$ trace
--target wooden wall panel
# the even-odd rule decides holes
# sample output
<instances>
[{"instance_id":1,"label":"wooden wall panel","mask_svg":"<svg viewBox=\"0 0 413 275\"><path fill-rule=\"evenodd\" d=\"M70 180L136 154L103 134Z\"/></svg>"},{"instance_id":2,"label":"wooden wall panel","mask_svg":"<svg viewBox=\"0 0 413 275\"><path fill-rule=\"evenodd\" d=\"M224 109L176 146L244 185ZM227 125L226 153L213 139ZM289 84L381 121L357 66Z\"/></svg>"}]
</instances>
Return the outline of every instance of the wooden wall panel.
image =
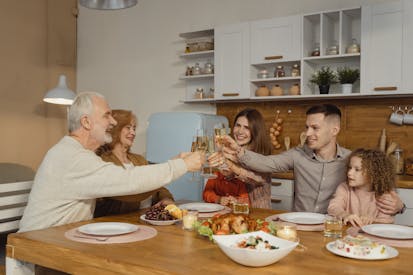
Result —
<instances>
[{"instance_id":1,"label":"wooden wall panel","mask_svg":"<svg viewBox=\"0 0 413 275\"><path fill-rule=\"evenodd\" d=\"M299 145L299 136L301 132L305 130L305 113L308 108L316 104L329 103L337 105L342 112L342 120L341 131L338 140L341 145L350 149L355 149L359 147L366 147L373 148L378 147L382 129L386 129L387 133L387 145L392 141L397 142L404 151L404 157L413 156L413 125L406 125L398 126L389 122L389 117L392 112L389 106L399 105L413 107L413 98L393 99L375 99L370 99L336 100L322 101L316 100L305 102L290 101L276 102L232 103L223 103L217 104L217 114L226 116L229 120L232 127L234 116L245 107L256 108L263 114L266 122L268 134L277 110L280 110L280 117L284 119L283 130L280 136L279 141L283 144L283 138L288 135L291 139L291 146ZM278 153L286 149L283 147L279 150L273 149L273 154ZM291 109L291 113L287 112Z\"/></svg>"}]
</instances>

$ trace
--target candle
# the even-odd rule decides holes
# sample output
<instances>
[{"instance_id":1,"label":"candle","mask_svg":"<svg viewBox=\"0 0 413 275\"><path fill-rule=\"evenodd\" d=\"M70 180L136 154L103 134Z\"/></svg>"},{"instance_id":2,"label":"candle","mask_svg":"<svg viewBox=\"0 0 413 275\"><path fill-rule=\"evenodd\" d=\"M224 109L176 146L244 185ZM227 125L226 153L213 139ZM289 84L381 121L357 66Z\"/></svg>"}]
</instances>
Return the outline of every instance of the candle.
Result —
<instances>
[{"instance_id":1,"label":"candle","mask_svg":"<svg viewBox=\"0 0 413 275\"><path fill-rule=\"evenodd\" d=\"M296 226L294 225L281 225L277 231L277 236L283 239L285 239L291 241L297 241L297 235Z\"/></svg>"},{"instance_id":2,"label":"candle","mask_svg":"<svg viewBox=\"0 0 413 275\"><path fill-rule=\"evenodd\" d=\"M183 221L183 229L189 230L193 230L194 226L194 223L197 221L198 217L198 211L194 210L188 210L185 214L184 212L182 223Z\"/></svg>"}]
</instances>

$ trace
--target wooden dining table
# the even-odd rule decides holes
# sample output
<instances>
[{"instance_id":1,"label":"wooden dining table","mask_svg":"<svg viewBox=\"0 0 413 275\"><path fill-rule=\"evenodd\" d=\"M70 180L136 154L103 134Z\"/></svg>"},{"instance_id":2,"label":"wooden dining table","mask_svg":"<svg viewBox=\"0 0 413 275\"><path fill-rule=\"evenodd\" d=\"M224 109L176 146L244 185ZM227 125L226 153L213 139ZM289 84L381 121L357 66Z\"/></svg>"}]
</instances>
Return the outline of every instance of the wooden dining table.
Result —
<instances>
[{"instance_id":1,"label":"wooden dining table","mask_svg":"<svg viewBox=\"0 0 413 275\"><path fill-rule=\"evenodd\" d=\"M199 235L194 231L183 230L180 223L167 226L153 226L159 233L151 239L136 242L117 244L93 244L73 241L64 237L65 232L84 224L95 222L124 222L136 224L145 224L138 219L142 212L99 218L93 220L28 232L9 234L7 244L7 256L16 259L32 263L72 274L220 274L369 274L413 274L413 248L397 248L399 254L396 258L384 260L359 260L337 256L328 251L325 247L326 243L332 240L324 238L322 232L298 231L301 244L307 249L297 249L276 263L263 267L247 267L234 262L223 253L218 246L205 237ZM281 212L274 210L252 209L250 215L255 218L262 219Z\"/></svg>"}]
</instances>

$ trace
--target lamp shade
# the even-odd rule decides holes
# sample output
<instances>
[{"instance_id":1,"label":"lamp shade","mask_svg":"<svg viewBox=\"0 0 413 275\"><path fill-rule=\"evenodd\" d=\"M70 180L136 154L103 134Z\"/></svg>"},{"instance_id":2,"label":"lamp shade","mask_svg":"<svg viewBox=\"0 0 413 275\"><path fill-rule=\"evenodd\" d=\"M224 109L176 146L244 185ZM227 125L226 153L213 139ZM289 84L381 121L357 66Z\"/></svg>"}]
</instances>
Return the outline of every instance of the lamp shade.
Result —
<instances>
[{"instance_id":1,"label":"lamp shade","mask_svg":"<svg viewBox=\"0 0 413 275\"><path fill-rule=\"evenodd\" d=\"M139 2L136 0L79 0L80 5L84 6L84 7L92 9L105 10L110 10L123 9L131 7L136 5Z\"/></svg>"},{"instance_id":2,"label":"lamp shade","mask_svg":"<svg viewBox=\"0 0 413 275\"><path fill-rule=\"evenodd\" d=\"M62 75L59 76L59 81L57 87L54 88L48 91L42 100L48 103L58 104L63 105L71 105L76 95L73 91L68 88L66 84L66 76Z\"/></svg>"}]
</instances>

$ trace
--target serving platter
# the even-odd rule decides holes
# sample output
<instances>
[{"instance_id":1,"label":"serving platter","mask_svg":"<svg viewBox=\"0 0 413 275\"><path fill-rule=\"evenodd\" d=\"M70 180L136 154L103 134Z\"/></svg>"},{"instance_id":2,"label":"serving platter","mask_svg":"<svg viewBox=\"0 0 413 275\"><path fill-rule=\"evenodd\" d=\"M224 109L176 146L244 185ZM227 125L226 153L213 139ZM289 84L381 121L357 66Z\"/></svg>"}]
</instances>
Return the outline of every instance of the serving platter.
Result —
<instances>
[{"instance_id":1,"label":"serving platter","mask_svg":"<svg viewBox=\"0 0 413 275\"><path fill-rule=\"evenodd\" d=\"M97 223L92 223L81 226L77 229L80 232L84 234L99 236L113 236L125 234L137 231L139 228L139 226L134 224L117 222L101 222Z\"/></svg>"},{"instance_id":2,"label":"serving platter","mask_svg":"<svg viewBox=\"0 0 413 275\"><path fill-rule=\"evenodd\" d=\"M389 246L385 246L387 253L385 253L379 256L366 255L362 256L361 255L357 256L348 254L343 251L338 249L334 246L335 242L336 241L331 241L333 242L329 242L326 246L326 249L332 253L340 256L350 258L362 260L381 260L390 259L398 256L398 251L394 248Z\"/></svg>"}]
</instances>

